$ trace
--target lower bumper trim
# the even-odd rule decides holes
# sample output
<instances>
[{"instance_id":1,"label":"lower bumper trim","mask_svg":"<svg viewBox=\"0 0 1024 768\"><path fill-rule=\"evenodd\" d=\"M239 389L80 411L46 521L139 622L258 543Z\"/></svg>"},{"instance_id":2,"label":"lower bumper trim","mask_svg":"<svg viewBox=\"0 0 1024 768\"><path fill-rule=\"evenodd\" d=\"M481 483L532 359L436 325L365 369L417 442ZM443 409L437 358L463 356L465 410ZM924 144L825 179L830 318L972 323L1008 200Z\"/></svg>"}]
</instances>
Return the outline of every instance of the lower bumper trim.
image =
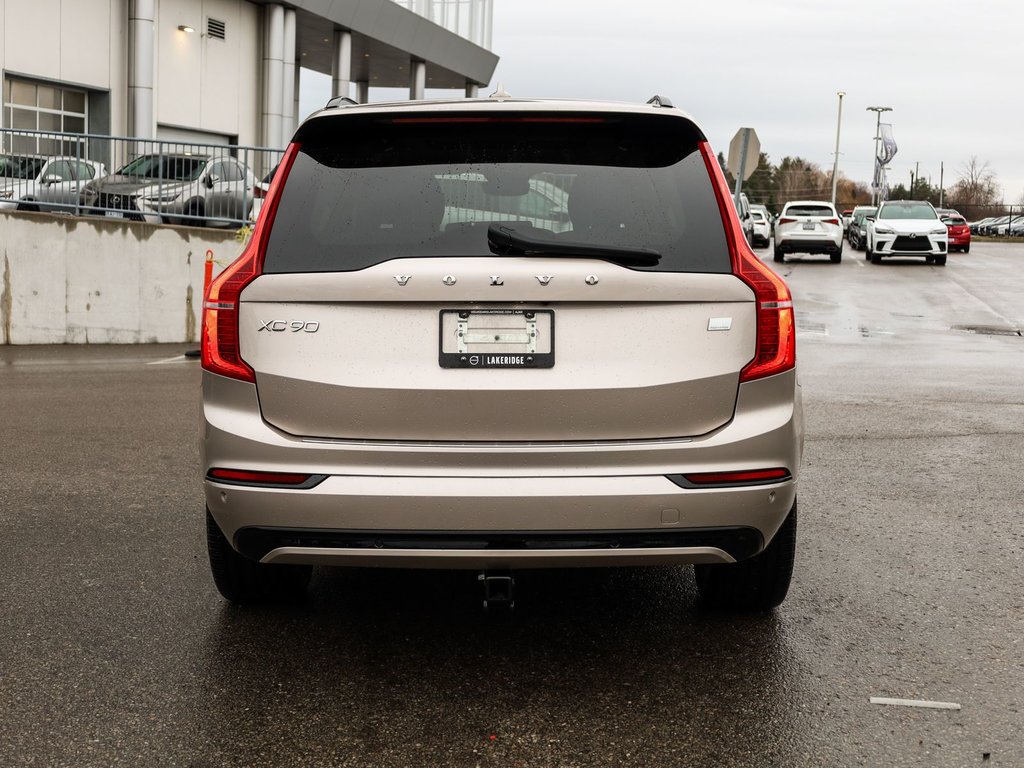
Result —
<instances>
[{"instance_id":1,"label":"lower bumper trim","mask_svg":"<svg viewBox=\"0 0 1024 768\"><path fill-rule=\"evenodd\" d=\"M716 528L603 531L442 532L394 531L345 531L269 528L243 528L236 533L235 544L240 553L253 560L264 562L328 562L334 559L353 558L368 566L376 556L386 565L403 558L420 559L438 558L458 562L479 559L507 558L513 561L537 559L555 564L556 559L635 557L639 560L670 554L677 556L688 550L721 562L739 561L757 554L764 546L763 536L757 528L736 526ZM303 552L311 557L303 561Z\"/></svg>"}]
</instances>

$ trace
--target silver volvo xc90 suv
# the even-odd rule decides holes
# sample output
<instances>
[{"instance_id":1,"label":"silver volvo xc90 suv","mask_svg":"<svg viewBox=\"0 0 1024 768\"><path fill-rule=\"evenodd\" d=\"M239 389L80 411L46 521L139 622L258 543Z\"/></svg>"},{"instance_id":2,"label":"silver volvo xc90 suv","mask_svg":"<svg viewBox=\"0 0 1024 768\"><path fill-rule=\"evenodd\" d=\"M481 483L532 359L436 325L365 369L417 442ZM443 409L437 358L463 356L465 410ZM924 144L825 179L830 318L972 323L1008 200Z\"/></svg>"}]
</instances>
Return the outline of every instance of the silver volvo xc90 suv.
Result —
<instances>
[{"instance_id":1,"label":"silver volvo xc90 suv","mask_svg":"<svg viewBox=\"0 0 1024 768\"><path fill-rule=\"evenodd\" d=\"M209 550L214 579L225 598L242 602L296 595L306 588L312 565L467 568L489 572L582 565L694 564L701 599L711 607L762 610L780 604L790 584L796 537L796 485L803 446L792 297L784 281L756 257L746 243L715 154L693 120L662 98L645 105L502 99L335 106L309 117L295 135L275 176L248 247L213 283L205 299L203 325L203 464Z\"/></svg>"}]
</instances>

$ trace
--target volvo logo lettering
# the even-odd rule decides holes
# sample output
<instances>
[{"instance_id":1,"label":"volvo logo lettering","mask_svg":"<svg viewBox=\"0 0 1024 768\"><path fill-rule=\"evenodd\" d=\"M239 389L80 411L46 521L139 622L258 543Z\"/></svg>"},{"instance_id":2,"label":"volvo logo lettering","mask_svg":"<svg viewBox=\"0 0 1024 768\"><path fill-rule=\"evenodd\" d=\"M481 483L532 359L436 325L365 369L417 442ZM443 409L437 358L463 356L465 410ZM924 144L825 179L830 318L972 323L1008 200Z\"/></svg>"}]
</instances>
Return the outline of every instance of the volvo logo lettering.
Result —
<instances>
[{"instance_id":1,"label":"volvo logo lettering","mask_svg":"<svg viewBox=\"0 0 1024 768\"><path fill-rule=\"evenodd\" d=\"M290 321L278 320L273 320L269 321L260 321L260 326L258 332L266 331L279 333L289 330L295 333L302 331L308 333L316 333L319 329L320 322L316 321L308 321L294 320Z\"/></svg>"},{"instance_id":2,"label":"volvo logo lettering","mask_svg":"<svg viewBox=\"0 0 1024 768\"><path fill-rule=\"evenodd\" d=\"M503 286L503 280L500 276L496 275L490 275L490 285L495 286Z\"/></svg>"},{"instance_id":3,"label":"volvo logo lettering","mask_svg":"<svg viewBox=\"0 0 1024 768\"><path fill-rule=\"evenodd\" d=\"M404 286L408 283L412 276L406 275L394 275L394 278L400 286Z\"/></svg>"},{"instance_id":4,"label":"volvo logo lettering","mask_svg":"<svg viewBox=\"0 0 1024 768\"><path fill-rule=\"evenodd\" d=\"M536 278L542 286L546 286L550 283L554 276L546 275L535 275Z\"/></svg>"},{"instance_id":5,"label":"volvo logo lettering","mask_svg":"<svg viewBox=\"0 0 1024 768\"><path fill-rule=\"evenodd\" d=\"M447 275L442 278L443 285L444 284L447 286L452 286L456 284L457 280L453 275Z\"/></svg>"}]
</instances>

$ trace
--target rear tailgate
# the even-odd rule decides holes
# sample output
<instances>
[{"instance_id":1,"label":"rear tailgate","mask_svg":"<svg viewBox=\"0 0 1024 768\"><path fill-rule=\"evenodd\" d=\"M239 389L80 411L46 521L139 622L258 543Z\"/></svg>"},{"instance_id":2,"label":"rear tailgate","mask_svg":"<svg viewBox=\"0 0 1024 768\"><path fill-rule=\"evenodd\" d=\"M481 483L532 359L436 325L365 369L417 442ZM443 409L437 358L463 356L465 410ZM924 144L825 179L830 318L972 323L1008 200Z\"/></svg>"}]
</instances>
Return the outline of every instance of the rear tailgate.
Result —
<instances>
[{"instance_id":1,"label":"rear tailgate","mask_svg":"<svg viewBox=\"0 0 1024 768\"><path fill-rule=\"evenodd\" d=\"M433 441L576 441L669 438L704 434L729 422L735 407L739 374L755 350L755 311L752 290L732 274L649 273L584 258L398 259L354 272L306 274L263 274L244 290L240 309L241 354L254 369L262 414L269 424L293 435L339 439ZM444 311L478 312L485 309L537 313L539 333L553 333L530 349L553 354L552 367L521 367L527 350L513 334L492 347L499 366L441 367L442 343L454 350L456 326L440 322ZM402 286L396 276L410 278Z\"/></svg>"}]
</instances>

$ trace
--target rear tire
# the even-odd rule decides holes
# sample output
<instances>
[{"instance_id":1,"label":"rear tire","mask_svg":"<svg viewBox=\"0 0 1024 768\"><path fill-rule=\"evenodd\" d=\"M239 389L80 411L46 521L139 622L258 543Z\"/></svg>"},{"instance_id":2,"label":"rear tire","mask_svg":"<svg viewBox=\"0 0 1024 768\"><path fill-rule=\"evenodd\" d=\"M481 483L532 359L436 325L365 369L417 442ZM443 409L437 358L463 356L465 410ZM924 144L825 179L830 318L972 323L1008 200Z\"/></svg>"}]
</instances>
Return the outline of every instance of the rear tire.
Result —
<instances>
[{"instance_id":1,"label":"rear tire","mask_svg":"<svg viewBox=\"0 0 1024 768\"><path fill-rule=\"evenodd\" d=\"M784 254L782 250L776 246L774 250L773 260L777 263L784 263Z\"/></svg>"},{"instance_id":2,"label":"rear tire","mask_svg":"<svg viewBox=\"0 0 1024 768\"><path fill-rule=\"evenodd\" d=\"M767 611L781 604L786 597L790 583L795 559L797 523L797 502L795 501L786 519L770 543L760 554L738 563L722 564L699 564L694 566L695 577L702 605L713 610L752 611Z\"/></svg>"},{"instance_id":3,"label":"rear tire","mask_svg":"<svg viewBox=\"0 0 1024 768\"><path fill-rule=\"evenodd\" d=\"M38 212L41 210L37 204L30 202L20 202L17 206L17 211L32 212Z\"/></svg>"},{"instance_id":4,"label":"rear tire","mask_svg":"<svg viewBox=\"0 0 1024 768\"><path fill-rule=\"evenodd\" d=\"M275 565L258 563L243 556L232 547L207 509L206 520L208 553L213 579L221 595L231 602L240 603L279 602L296 600L304 594L312 573L312 567L307 565Z\"/></svg>"},{"instance_id":5,"label":"rear tire","mask_svg":"<svg viewBox=\"0 0 1024 768\"><path fill-rule=\"evenodd\" d=\"M836 253L830 254L830 262L836 264L841 263L842 257L842 249L840 246L840 250Z\"/></svg>"},{"instance_id":6,"label":"rear tire","mask_svg":"<svg viewBox=\"0 0 1024 768\"><path fill-rule=\"evenodd\" d=\"M182 225L189 226L202 227L206 226L206 221L203 217L204 213L204 203L200 200L193 200L188 203L185 208L184 213L186 217L182 219Z\"/></svg>"},{"instance_id":7,"label":"rear tire","mask_svg":"<svg viewBox=\"0 0 1024 768\"><path fill-rule=\"evenodd\" d=\"M970 249L970 245L967 245L962 247L962 253L966 254L969 253Z\"/></svg>"}]
</instances>

